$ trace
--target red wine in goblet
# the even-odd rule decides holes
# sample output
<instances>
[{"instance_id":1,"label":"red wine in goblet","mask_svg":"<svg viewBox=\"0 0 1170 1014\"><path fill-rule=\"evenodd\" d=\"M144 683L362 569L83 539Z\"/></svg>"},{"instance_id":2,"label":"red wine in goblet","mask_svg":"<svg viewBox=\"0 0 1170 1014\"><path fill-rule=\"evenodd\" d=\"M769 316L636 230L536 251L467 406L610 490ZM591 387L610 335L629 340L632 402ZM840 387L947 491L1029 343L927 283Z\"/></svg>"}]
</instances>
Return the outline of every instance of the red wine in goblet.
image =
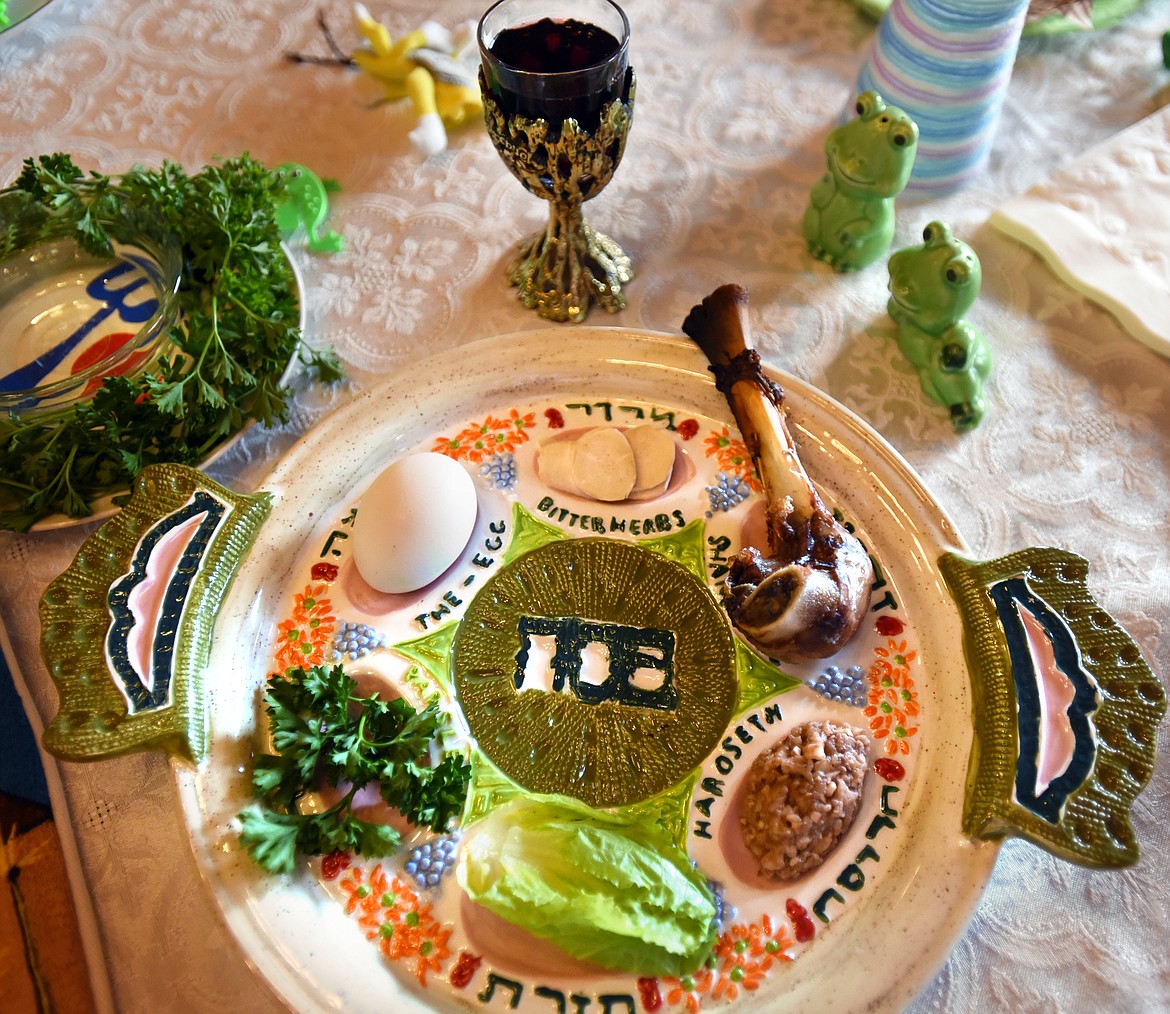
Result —
<instances>
[{"instance_id":1,"label":"red wine in goblet","mask_svg":"<svg viewBox=\"0 0 1170 1014\"><path fill-rule=\"evenodd\" d=\"M580 205L600 192L612 177L623 154L633 111L634 75L628 61L629 25L624 12L610 0L499 0L480 21L481 76L488 133L506 165L529 191L550 202L549 226L523 242L507 273L520 290L520 300L549 319L581 321L595 301L612 312L625 306L622 288L632 277L629 259L615 242L595 231L584 220Z\"/></svg>"}]
</instances>

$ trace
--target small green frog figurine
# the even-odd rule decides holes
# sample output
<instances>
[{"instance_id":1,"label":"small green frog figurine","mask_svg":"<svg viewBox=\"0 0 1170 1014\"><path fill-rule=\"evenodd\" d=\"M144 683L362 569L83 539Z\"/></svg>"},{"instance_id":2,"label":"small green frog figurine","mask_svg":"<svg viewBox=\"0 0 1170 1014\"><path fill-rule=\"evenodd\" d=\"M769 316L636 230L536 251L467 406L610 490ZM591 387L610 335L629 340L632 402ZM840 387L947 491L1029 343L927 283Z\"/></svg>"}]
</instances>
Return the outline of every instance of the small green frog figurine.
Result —
<instances>
[{"instance_id":1,"label":"small green frog figurine","mask_svg":"<svg viewBox=\"0 0 1170 1014\"><path fill-rule=\"evenodd\" d=\"M924 393L949 409L956 430L962 431L976 426L986 411L982 388L991 370L991 353L982 335L961 318L973 305L981 287L981 263L969 245L954 238L948 225L935 220L925 227L923 245L904 248L889 257L889 314L896 324L898 345L917 371Z\"/></svg>"},{"instance_id":2,"label":"small green frog figurine","mask_svg":"<svg viewBox=\"0 0 1170 1014\"><path fill-rule=\"evenodd\" d=\"M828 172L812 187L803 219L803 233L810 252L839 272L857 271L869 265L887 250L894 235L894 197L904 189L910 176L917 150L918 127L903 110L887 106L879 94L869 90L859 95L856 105L858 116L831 131L825 141Z\"/></svg>"}]
</instances>

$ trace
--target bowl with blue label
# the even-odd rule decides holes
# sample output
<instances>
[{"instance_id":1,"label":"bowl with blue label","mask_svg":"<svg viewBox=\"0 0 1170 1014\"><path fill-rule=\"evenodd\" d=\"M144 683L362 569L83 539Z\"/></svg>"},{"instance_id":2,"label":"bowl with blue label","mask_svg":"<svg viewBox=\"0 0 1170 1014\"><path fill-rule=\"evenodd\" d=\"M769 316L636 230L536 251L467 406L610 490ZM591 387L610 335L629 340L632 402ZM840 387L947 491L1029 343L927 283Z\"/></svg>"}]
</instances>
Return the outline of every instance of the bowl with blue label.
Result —
<instances>
[{"instance_id":1,"label":"bowl with blue label","mask_svg":"<svg viewBox=\"0 0 1170 1014\"><path fill-rule=\"evenodd\" d=\"M133 376L170 347L166 335L178 317L178 293L181 276L181 254L178 244L155 238L119 243L106 253L89 253L72 237L35 237L0 261L0 411L26 416L74 406L92 398L108 376Z\"/></svg>"}]
</instances>

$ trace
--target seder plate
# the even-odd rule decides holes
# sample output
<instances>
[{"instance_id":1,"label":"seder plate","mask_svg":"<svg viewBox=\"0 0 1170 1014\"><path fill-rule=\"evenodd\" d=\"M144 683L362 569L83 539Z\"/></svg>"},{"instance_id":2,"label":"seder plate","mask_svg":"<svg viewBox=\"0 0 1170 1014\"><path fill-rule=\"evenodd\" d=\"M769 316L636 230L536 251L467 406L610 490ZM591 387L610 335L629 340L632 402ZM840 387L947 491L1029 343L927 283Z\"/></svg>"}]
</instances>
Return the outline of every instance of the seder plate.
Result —
<instances>
[{"instance_id":1,"label":"seder plate","mask_svg":"<svg viewBox=\"0 0 1170 1014\"><path fill-rule=\"evenodd\" d=\"M725 727L682 778L672 772L662 811L678 829L692 858L717 886L725 914L714 963L694 976L648 980L579 965L524 932L471 910L449 870L434 888L419 885L409 867L413 850L460 836L414 833L398 855L381 861L355 856L341 869L309 858L289 878L264 875L239 848L237 814L251 804L250 761L266 732L261 696L266 674L291 662L289 631L300 631L305 661L332 661L345 630L365 635L343 662L360 681L386 681L408 696L439 690L454 705L448 663L455 634L479 592L522 550L600 536L640 545L688 570L716 601L725 561L759 522L761 500L728 409L694 346L669 336L617 328L546 329L487 339L409 366L332 415L302 440L263 484L275 503L222 605L203 678L212 733L209 752L198 766L174 765L195 857L245 955L286 1003L300 1011L538 1011L617 1012L710 1010L795 1011L824 1006L829 987L835 1010L898 1010L930 980L973 913L996 858L997 844L970 840L961 830L973 711L960 615L938 565L942 554L965 548L947 517L896 451L847 410L796 378L780 375L802 459L826 499L855 529L877 563L879 581L867 623L839 658L777 669L737 642L733 653L739 692ZM868 735L870 762L859 817L823 866L797 881L776 884L759 878L736 828L736 795L752 759L795 725L816 718L847 722ZM480 511L469 546L441 579L416 594L374 595L356 576L346 545L362 492L383 468L406 453L441 450L462 462L475 479ZM667 493L647 503L600 504L545 486L535 471L540 445L598 425L629 427L643 422L665 427L676 441L676 467ZM420 928L413 941L389 947L380 927L405 920ZM837 666L850 700L831 700L824 686L829 665Z\"/></svg>"}]
</instances>

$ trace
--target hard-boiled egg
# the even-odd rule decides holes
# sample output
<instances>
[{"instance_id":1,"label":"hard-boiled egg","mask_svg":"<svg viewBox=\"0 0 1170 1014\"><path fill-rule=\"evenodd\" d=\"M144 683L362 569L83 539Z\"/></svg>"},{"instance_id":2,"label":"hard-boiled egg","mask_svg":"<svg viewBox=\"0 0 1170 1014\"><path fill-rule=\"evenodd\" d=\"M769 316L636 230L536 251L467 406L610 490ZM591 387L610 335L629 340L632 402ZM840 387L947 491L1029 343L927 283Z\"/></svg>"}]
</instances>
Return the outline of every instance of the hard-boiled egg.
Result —
<instances>
[{"instance_id":1,"label":"hard-boiled egg","mask_svg":"<svg viewBox=\"0 0 1170 1014\"><path fill-rule=\"evenodd\" d=\"M360 500L352 536L353 559L360 575L372 588L389 593L410 592L429 585L456 561L468 543L477 517L477 499L473 480L464 467L450 457L426 451L398 459L379 474Z\"/></svg>"}]
</instances>

